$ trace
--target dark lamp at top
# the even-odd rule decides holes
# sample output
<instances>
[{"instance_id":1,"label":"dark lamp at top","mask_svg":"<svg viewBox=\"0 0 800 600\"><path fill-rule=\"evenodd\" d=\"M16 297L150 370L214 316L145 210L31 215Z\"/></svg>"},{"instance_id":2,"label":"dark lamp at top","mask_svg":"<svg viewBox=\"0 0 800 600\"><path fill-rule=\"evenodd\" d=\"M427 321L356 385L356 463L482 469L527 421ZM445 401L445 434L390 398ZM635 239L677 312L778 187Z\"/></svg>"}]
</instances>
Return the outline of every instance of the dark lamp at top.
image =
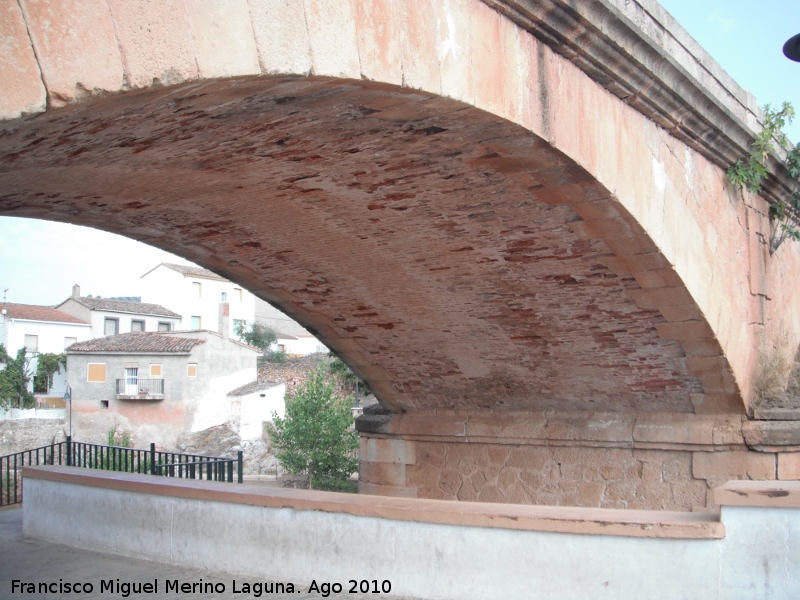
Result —
<instances>
[{"instance_id":1,"label":"dark lamp at top","mask_svg":"<svg viewBox=\"0 0 800 600\"><path fill-rule=\"evenodd\" d=\"M796 62L800 62L800 33L791 38L784 44L783 48L783 52L786 57Z\"/></svg>"}]
</instances>

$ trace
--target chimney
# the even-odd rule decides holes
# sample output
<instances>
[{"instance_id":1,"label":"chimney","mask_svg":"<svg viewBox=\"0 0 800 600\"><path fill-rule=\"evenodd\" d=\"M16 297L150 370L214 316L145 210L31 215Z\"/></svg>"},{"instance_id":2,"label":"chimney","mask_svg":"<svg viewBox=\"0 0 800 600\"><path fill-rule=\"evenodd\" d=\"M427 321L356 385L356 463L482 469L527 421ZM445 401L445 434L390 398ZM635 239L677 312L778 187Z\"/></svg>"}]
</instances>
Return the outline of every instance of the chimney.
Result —
<instances>
[{"instance_id":1,"label":"chimney","mask_svg":"<svg viewBox=\"0 0 800 600\"><path fill-rule=\"evenodd\" d=\"M219 308L219 315L218 328L219 332L225 340L229 339L229 334L230 322L229 316L230 312L229 307L229 303L220 303Z\"/></svg>"},{"instance_id":2,"label":"chimney","mask_svg":"<svg viewBox=\"0 0 800 600\"><path fill-rule=\"evenodd\" d=\"M72 290L72 298L76 299L80 297L80 287L78 284L74 284Z\"/></svg>"}]
</instances>

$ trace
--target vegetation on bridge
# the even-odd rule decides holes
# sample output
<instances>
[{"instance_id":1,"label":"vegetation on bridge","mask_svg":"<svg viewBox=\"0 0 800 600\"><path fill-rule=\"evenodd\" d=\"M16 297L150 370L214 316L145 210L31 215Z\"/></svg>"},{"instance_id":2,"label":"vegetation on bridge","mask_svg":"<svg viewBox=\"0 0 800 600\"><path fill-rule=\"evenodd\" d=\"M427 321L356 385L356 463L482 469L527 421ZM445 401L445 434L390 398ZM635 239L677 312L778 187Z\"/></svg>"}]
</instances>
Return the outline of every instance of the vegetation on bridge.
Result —
<instances>
[{"instance_id":1,"label":"vegetation on bridge","mask_svg":"<svg viewBox=\"0 0 800 600\"><path fill-rule=\"evenodd\" d=\"M780 110L773 109L769 104L764 106L764 121L762 130L751 143L751 149L747 157L739 160L727 170L727 178L741 189L745 188L752 193L759 194L762 189L762 182L769 174L766 165L768 157L776 151L775 142L783 149L788 149L790 143L781 128L791 123L795 115L795 111L791 103L784 102ZM800 147L794 147L787 151L786 166L793 181L798 184L788 198L775 201L770 207L770 218L775 223L770 240L770 255L788 238L800 242L800 229L798 229L798 216L800 212Z\"/></svg>"}]
</instances>

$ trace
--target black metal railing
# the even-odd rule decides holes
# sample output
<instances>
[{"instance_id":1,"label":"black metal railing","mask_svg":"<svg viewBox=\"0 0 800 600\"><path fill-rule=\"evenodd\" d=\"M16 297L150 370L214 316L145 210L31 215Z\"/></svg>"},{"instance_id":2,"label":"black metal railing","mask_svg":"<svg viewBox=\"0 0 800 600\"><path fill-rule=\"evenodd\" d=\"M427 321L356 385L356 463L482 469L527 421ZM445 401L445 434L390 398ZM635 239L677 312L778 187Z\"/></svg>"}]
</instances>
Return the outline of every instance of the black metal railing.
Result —
<instances>
[{"instance_id":1,"label":"black metal railing","mask_svg":"<svg viewBox=\"0 0 800 600\"><path fill-rule=\"evenodd\" d=\"M138 396L164 396L164 379L146 379L135 377L116 379L116 395L133 397Z\"/></svg>"},{"instance_id":2,"label":"black metal railing","mask_svg":"<svg viewBox=\"0 0 800 600\"><path fill-rule=\"evenodd\" d=\"M227 458L161 451L157 451L151 442L149 450L71 441L68 436L67 441L0 457L0 506L22 503L22 467L36 465L61 465L181 478L233 482L236 470L236 482L243 483L243 455L239 450L236 458Z\"/></svg>"}]
</instances>

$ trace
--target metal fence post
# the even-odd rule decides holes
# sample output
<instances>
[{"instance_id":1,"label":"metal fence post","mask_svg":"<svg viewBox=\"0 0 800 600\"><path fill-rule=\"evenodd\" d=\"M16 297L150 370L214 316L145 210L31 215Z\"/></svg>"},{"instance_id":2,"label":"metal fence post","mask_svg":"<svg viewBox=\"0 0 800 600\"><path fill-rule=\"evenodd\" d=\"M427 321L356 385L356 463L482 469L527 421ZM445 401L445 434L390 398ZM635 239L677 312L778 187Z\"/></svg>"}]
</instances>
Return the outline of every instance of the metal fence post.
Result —
<instances>
[{"instance_id":1,"label":"metal fence post","mask_svg":"<svg viewBox=\"0 0 800 600\"><path fill-rule=\"evenodd\" d=\"M67 466L72 466L72 449L71 436L67 436L66 449L66 456Z\"/></svg>"},{"instance_id":2,"label":"metal fence post","mask_svg":"<svg viewBox=\"0 0 800 600\"><path fill-rule=\"evenodd\" d=\"M243 453L240 449L237 454L238 483L240 484L243 483Z\"/></svg>"},{"instance_id":3,"label":"metal fence post","mask_svg":"<svg viewBox=\"0 0 800 600\"><path fill-rule=\"evenodd\" d=\"M155 451L155 443L150 443L150 461L151 463L150 468L150 472L153 476L156 474Z\"/></svg>"}]
</instances>

